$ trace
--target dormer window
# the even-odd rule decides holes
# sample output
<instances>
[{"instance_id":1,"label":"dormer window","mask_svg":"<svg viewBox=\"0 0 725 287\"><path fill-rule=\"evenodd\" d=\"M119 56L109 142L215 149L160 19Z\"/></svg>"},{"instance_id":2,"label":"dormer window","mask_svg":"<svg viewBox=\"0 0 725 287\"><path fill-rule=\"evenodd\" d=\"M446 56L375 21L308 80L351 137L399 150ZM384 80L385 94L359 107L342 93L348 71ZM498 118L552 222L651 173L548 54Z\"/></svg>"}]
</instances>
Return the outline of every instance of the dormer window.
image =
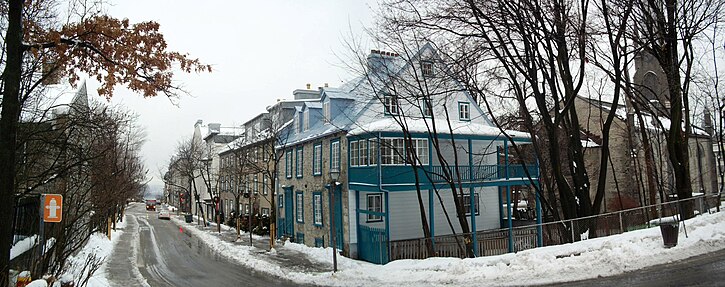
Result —
<instances>
[{"instance_id":1,"label":"dormer window","mask_svg":"<svg viewBox=\"0 0 725 287\"><path fill-rule=\"evenodd\" d=\"M464 121L470 121L470 103L466 102L459 102L459 120Z\"/></svg>"},{"instance_id":2,"label":"dormer window","mask_svg":"<svg viewBox=\"0 0 725 287\"><path fill-rule=\"evenodd\" d=\"M432 117L432 104L429 98L428 97L424 97L421 102L421 110L423 117Z\"/></svg>"},{"instance_id":3,"label":"dormer window","mask_svg":"<svg viewBox=\"0 0 725 287\"><path fill-rule=\"evenodd\" d=\"M421 64L421 69L422 75L426 77L435 75L434 74L433 71L433 62L429 61L422 61Z\"/></svg>"},{"instance_id":4,"label":"dormer window","mask_svg":"<svg viewBox=\"0 0 725 287\"><path fill-rule=\"evenodd\" d=\"M303 115L303 119L304 131L310 130L309 129L310 124L309 121L309 109L308 109L304 111Z\"/></svg>"},{"instance_id":5,"label":"dormer window","mask_svg":"<svg viewBox=\"0 0 725 287\"><path fill-rule=\"evenodd\" d=\"M385 95L384 98L385 114L393 115L397 115L399 112L399 104L397 98L397 96L393 95Z\"/></svg>"},{"instance_id":6,"label":"dormer window","mask_svg":"<svg viewBox=\"0 0 725 287\"><path fill-rule=\"evenodd\" d=\"M323 114L325 122L328 123L331 121L331 115L330 104L330 100L323 102Z\"/></svg>"}]
</instances>

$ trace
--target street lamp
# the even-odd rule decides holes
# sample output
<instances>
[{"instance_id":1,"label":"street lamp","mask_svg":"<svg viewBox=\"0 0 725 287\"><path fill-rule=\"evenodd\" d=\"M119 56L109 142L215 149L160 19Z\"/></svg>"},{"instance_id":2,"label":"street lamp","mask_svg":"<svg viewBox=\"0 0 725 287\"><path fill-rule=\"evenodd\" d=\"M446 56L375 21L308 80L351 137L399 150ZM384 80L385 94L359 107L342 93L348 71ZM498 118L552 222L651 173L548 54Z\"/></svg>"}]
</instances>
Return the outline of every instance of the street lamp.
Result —
<instances>
[{"instance_id":1,"label":"street lamp","mask_svg":"<svg viewBox=\"0 0 725 287\"><path fill-rule=\"evenodd\" d=\"M331 226L332 234L331 239L333 250L333 272L337 272L337 258L336 237L337 237L335 221L335 189L340 172L338 167L331 167L329 172L331 180L330 186L331 210Z\"/></svg>"}]
</instances>

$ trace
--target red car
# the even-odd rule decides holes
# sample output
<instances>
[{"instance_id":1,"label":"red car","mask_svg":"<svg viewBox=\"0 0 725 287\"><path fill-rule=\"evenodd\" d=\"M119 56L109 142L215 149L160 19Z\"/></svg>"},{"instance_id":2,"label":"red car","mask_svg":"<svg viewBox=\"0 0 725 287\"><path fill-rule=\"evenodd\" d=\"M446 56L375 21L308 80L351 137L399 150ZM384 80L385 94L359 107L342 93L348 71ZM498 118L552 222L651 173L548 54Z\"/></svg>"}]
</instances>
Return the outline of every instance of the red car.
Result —
<instances>
[{"instance_id":1,"label":"red car","mask_svg":"<svg viewBox=\"0 0 725 287\"><path fill-rule=\"evenodd\" d=\"M146 200L146 210L149 211L155 211L156 209L156 200Z\"/></svg>"}]
</instances>

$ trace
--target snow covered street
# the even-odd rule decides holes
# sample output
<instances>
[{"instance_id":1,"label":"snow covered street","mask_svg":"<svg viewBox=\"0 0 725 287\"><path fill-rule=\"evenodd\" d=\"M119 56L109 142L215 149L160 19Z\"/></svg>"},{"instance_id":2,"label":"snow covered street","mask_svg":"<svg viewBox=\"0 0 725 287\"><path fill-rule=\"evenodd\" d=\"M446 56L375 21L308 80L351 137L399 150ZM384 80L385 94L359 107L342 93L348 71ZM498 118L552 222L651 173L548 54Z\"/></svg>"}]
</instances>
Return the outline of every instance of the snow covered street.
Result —
<instances>
[{"instance_id":1,"label":"snow covered street","mask_svg":"<svg viewBox=\"0 0 725 287\"><path fill-rule=\"evenodd\" d=\"M686 238L681 227L678 247L664 249L659 228L651 228L608 237L593 239L570 244L533 249L513 254L468 259L448 258L431 258L423 260L398 260L382 266L338 256L340 272L312 272L308 273L294 272L262 259L255 253L221 240L207 232L201 231L190 225L186 225L195 236L200 236L210 248L251 268L303 284L313 284L343 286L419 286L464 285L474 282L479 285L534 285L610 276L655 265L664 264L725 249L725 213L715 213L694 218L686 222L688 237ZM282 248L296 250L305 254L313 261L330 264L332 249L314 248L287 242Z\"/></svg>"}]
</instances>

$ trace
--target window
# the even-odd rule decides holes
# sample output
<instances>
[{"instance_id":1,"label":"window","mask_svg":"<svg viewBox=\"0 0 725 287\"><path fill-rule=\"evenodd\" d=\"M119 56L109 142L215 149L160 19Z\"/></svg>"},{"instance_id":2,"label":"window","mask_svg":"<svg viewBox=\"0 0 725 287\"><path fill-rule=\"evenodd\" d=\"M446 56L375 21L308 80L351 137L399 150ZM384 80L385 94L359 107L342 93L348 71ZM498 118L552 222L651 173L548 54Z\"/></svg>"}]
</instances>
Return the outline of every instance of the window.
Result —
<instances>
[{"instance_id":1,"label":"window","mask_svg":"<svg viewBox=\"0 0 725 287\"><path fill-rule=\"evenodd\" d=\"M305 131L309 130L309 125L310 127L309 120L309 109L306 109L303 114L303 118L304 130Z\"/></svg>"},{"instance_id":2,"label":"window","mask_svg":"<svg viewBox=\"0 0 725 287\"><path fill-rule=\"evenodd\" d=\"M385 95L384 98L385 114L389 114L396 115L399 113L399 104L397 98L397 96L391 95Z\"/></svg>"},{"instance_id":3,"label":"window","mask_svg":"<svg viewBox=\"0 0 725 287\"><path fill-rule=\"evenodd\" d=\"M378 149L377 140L373 139L369 139L368 141L369 151L369 165L375 165L377 164L378 154Z\"/></svg>"},{"instance_id":4,"label":"window","mask_svg":"<svg viewBox=\"0 0 725 287\"><path fill-rule=\"evenodd\" d=\"M322 160L322 145L323 144L319 143L314 145L313 150L313 175L321 175L322 171L321 172Z\"/></svg>"},{"instance_id":5,"label":"window","mask_svg":"<svg viewBox=\"0 0 725 287\"><path fill-rule=\"evenodd\" d=\"M323 115L325 119L325 123L329 123L331 119L330 100L323 102Z\"/></svg>"},{"instance_id":6,"label":"window","mask_svg":"<svg viewBox=\"0 0 725 287\"><path fill-rule=\"evenodd\" d=\"M466 216L471 214L470 206L471 208L470 194L466 195L463 195L463 205ZM475 215L479 215L479 193L475 193L474 203L475 205Z\"/></svg>"},{"instance_id":7,"label":"window","mask_svg":"<svg viewBox=\"0 0 725 287\"><path fill-rule=\"evenodd\" d=\"M303 198L303 193L298 191L296 194L296 207L295 205L296 211L296 221L299 223L304 223L304 219L303 217L304 213Z\"/></svg>"},{"instance_id":8,"label":"window","mask_svg":"<svg viewBox=\"0 0 725 287\"><path fill-rule=\"evenodd\" d=\"M462 120L470 120L470 103L464 102L460 102L459 105L459 119Z\"/></svg>"},{"instance_id":9,"label":"window","mask_svg":"<svg viewBox=\"0 0 725 287\"><path fill-rule=\"evenodd\" d=\"M351 142L350 143L350 165L353 166L358 166L359 164L359 156L358 158L359 152L359 145L358 141L353 141Z\"/></svg>"},{"instance_id":10,"label":"window","mask_svg":"<svg viewBox=\"0 0 725 287\"><path fill-rule=\"evenodd\" d=\"M295 168L297 177L300 178L303 176L303 149L304 148L300 147L296 149L296 166Z\"/></svg>"},{"instance_id":11,"label":"window","mask_svg":"<svg viewBox=\"0 0 725 287\"><path fill-rule=\"evenodd\" d=\"M261 212L262 216L267 217L269 216L269 208L261 208Z\"/></svg>"},{"instance_id":12,"label":"window","mask_svg":"<svg viewBox=\"0 0 725 287\"><path fill-rule=\"evenodd\" d=\"M412 149L410 155L415 154L418 160L415 164L422 165L426 165L429 163L428 144L428 139L412 139ZM416 159L411 158L409 162L411 162Z\"/></svg>"},{"instance_id":13,"label":"window","mask_svg":"<svg viewBox=\"0 0 725 287\"><path fill-rule=\"evenodd\" d=\"M262 194L266 196L267 194L268 196L268 191L267 187L268 179L266 175L261 176L263 177L262 190Z\"/></svg>"},{"instance_id":14,"label":"window","mask_svg":"<svg viewBox=\"0 0 725 287\"><path fill-rule=\"evenodd\" d=\"M278 197L278 208L283 208L284 206L284 196L280 194Z\"/></svg>"},{"instance_id":15,"label":"window","mask_svg":"<svg viewBox=\"0 0 725 287\"><path fill-rule=\"evenodd\" d=\"M360 166L364 166L368 164L368 155L367 144L367 140L360 140L359 143L359 164Z\"/></svg>"},{"instance_id":16,"label":"window","mask_svg":"<svg viewBox=\"0 0 725 287\"><path fill-rule=\"evenodd\" d=\"M399 138L395 138L391 139L390 138L386 139L381 139L381 165L399 165L404 164L403 157L405 155L404 150L404 143L403 139Z\"/></svg>"},{"instance_id":17,"label":"window","mask_svg":"<svg viewBox=\"0 0 725 287\"><path fill-rule=\"evenodd\" d=\"M429 98L428 97L424 97L420 104L421 106L422 116L425 117L432 117L432 104Z\"/></svg>"},{"instance_id":18,"label":"window","mask_svg":"<svg viewBox=\"0 0 725 287\"><path fill-rule=\"evenodd\" d=\"M304 234L299 232L296 234L296 238L295 242L298 243L304 244Z\"/></svg>"},{"instance_id":19,"label":"window","mask_svg":"<svg viewBox=\"0 0 725 287\"><path fill-rule=\"evenodd\" d=\"M286 153L285 160L285 174L287 178L291 178L292 176L292 150L288 150Z\"/></svg>"},{"instance_id":20,"label":"window","mask_svg":"<svg viewBox=\"0 0 725 287\"><path fill-rule=\"evenodd\" d=\"M249 204L245 204L244 207L244 213L245 215L249 215L250 213L250 206Z\"/></svg>"},{"instance_id":21,"label":"window","mask_svg":"<svg viewBox=\"0 0 725 287\"><path fill-rule=\"evenodd\" d=\"M433 63L430 61L422 61L421 63L421 67L422 75L425 76L433 76Z\"/></svg>"},{"instance_id":22,"label":"window","mask_svg":"<svg viewBox=\"0 0 725 287\"><path fill-rule=\"evenodd\" d=\"M257 194L259 190L259 185L258 176L256 173L253 178L253 193L256 194Z\"/></svg>"},{"instance_id":23,"label":"window","mask_svg":"<svg viewBox=\"0 0 725 287\"><path fill-rule=\"evenodd\" d=\"M315 226L321 226L323 225L322 212L322 196L321 192L316 192L314 193L313 194L313 222Z\"/></svg>"},{"instance_id":24,"label":"window","mask_svg":"<svg viewBox=\"0 0 725 287\"><path fill-rule=\"evenodd\" d=\"M315 247L324 247L324 238L315 238L315 243L314 241Z\"/></svg>"},{"instance_id":25,"label":"window","mask_svg":"<svg viewBox=\"0 0 725 287\"><path fill-rule=\"evenodd\" d=\"M376 194L368 194L367 197L367 211L382 213L382 196L381 192ZM379 215L367 214L367 221L369 222L382 221L382 217Z\"/></svg>"},{"instance_id":26,"label":"window","mask_svg":"<svg viewBox=\"0 0 725 287\"><path fill-rule=\"evenodd\" d=\"M335 169L340 170L340 144L339 140L335 140L331 142L330 150L331 148L330 155L331 155L330 166L331 169Z\"/></svg>"}]
</instances>

